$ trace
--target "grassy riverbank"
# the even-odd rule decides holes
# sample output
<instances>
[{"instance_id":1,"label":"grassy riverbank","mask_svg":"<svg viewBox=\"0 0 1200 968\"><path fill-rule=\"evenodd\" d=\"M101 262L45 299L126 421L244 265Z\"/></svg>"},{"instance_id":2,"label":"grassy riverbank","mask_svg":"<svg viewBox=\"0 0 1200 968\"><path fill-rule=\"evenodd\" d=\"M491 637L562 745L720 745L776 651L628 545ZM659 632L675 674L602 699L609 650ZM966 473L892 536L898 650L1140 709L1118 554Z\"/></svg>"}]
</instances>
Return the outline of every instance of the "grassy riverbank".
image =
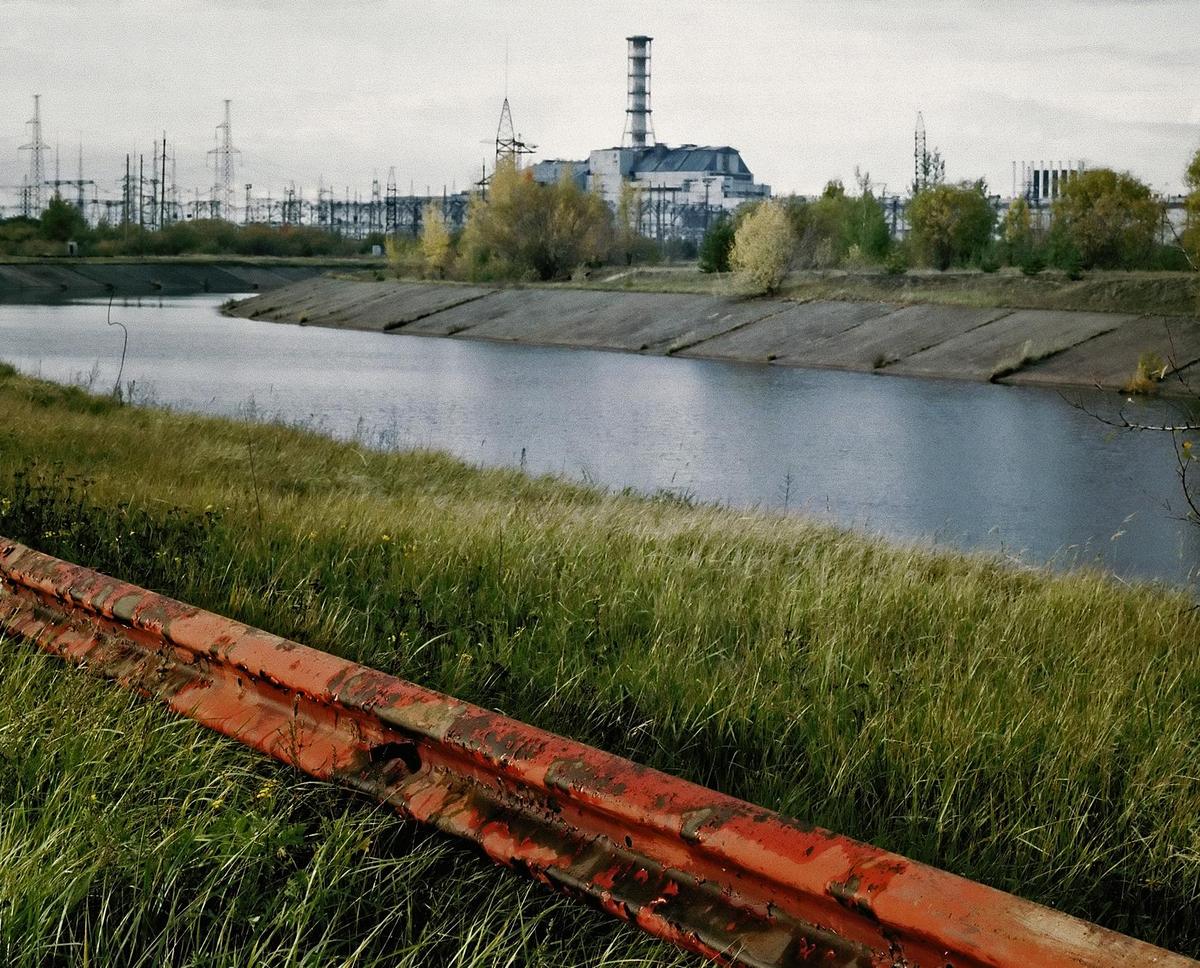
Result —
<instances>
[{"instance_id":1,"label":"grassy riverbank","mask_svg":"<svg viewBox=\"0 0 1200 968\"><path fill-rule=\"evenodd\" d=\"M1012 269L987 274L976 270L947 271L917 270L894 276L879 270L793 271L781 286L780 297L796 300L845 300L973 307L1107 312L1178 316L1200 316L1200 274L1179 272L1135 272L1095 271L1073 281L1063 272L1049 271L1031 277ZM710 293L733 289L730 280L701 273L693 268L649 268L626 274L600 272L580 285L588 288Z\"/></svg>"},{"instance_id":2,"label":"grassy riverbank","mask_svg":"<svg viewBox=\"0 0 1200 968\"><path fill-rule=\"evenodd\" d=\"M1061 271L1048 271L1030 277L1012 268L988 274L977 270L915 270L892 276L878 269L856 270L795 271L788 276L778 295L791 300L879 301L909 305L919 304L990 308L1060 310L1178 316L1200 316L1200 277L1197 273L1094 271L1073 280ZM701 273L693 264L634 268L606 267L593 270L589 277L565 283L531 283L523 285L547 288L581 288L618 291L736 295L732 277ZM374 272L356 272L350 276L366 280L377 278Z\"/></svg>"},{"instance_id":3,"label":"grassy riverbank","mask_svg":"<svg viewBox=\"0 0 1200 968\"><path fill-rule=\"evenodd\" d=\"M994 560L898 547L800 520L618 495L508 471L478 471L437 453L382 454L308 433L130 407L0 371L0 533L329 651L337 652L749 799L1197 956L1200 928L1191 914L1200 895L1199 615L1185 595L1120 585L1090 573L1064 577L1008 568ZM0 942L6 963L183 964L654 964L674 953L543 892L348 795L308 782L196 727L8 643L0 652Z\"/></svg>"}]
</instances>

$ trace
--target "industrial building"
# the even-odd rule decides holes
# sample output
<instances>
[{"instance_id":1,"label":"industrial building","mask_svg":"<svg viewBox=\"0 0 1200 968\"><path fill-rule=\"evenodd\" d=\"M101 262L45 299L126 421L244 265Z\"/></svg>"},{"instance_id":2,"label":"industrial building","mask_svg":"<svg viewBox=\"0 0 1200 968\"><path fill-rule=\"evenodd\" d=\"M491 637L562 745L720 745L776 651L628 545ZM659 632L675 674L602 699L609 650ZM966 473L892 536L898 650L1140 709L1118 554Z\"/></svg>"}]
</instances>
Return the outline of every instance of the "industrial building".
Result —
<instances>
[{"instance_id":1,"label":"industrial building","mask_svg":"<svg viewBox=\"0 0 1200 968\"><path fill-rule=\"evenodd\" d=\"M654 141L650 95L650 54L652 38L645 36L628 37L628 94L625 131L621 146L592 150L586 160L546 160L533 166L533 178L544 183L557 182L567 170L586 188L597 192L612 206L618 205L622 183L628 181L638 189L640 229L645 235L659 239L679 238L699 240L715 216L734 210L746 202L770 197L770 186L757 182L736 147L686 144L674 148Z\"/></svg>"},{"instance_id":2,"label":"industrial building","mask_svg":"<svg viewBox=\"0 0 1200 968\"><path fill-rule=\"evenodd\" d=\"M1059 197L1069 182L1085 170L1084 162L1069 163L1023 162L1013 161L1013 197L1023 197L1033 208L1039 208L1043 203L1052 202ZM1018 186L1017 175L1018 163L1020 167L1020 181Z\"/></svg>"}]
</instances>

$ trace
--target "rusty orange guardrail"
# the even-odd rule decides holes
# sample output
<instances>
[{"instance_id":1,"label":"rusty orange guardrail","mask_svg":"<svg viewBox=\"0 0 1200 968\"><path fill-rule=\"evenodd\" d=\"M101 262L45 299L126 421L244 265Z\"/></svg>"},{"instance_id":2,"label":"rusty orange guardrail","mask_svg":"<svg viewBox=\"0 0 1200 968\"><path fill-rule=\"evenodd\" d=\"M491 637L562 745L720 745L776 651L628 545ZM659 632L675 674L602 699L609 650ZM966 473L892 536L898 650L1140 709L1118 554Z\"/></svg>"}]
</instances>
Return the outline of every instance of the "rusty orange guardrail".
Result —
<instances>
[{"instance_id":1,"label":"rusty orange guardrail","mask_svg":"<svg viewBox=\"0 0 1200 968\"><path fill-rule=\"evenodd\" d=\"M1127 968L1141 965L1176 968L1200 963L984 886L746 803L359 665L221 617L0 538L0 636L23 640L168 705L174 710L312 775L363 791L420 821L477 843L489 857L705 957L748 966L837 966L937 968Z\"/></svg>"}]
</instances>

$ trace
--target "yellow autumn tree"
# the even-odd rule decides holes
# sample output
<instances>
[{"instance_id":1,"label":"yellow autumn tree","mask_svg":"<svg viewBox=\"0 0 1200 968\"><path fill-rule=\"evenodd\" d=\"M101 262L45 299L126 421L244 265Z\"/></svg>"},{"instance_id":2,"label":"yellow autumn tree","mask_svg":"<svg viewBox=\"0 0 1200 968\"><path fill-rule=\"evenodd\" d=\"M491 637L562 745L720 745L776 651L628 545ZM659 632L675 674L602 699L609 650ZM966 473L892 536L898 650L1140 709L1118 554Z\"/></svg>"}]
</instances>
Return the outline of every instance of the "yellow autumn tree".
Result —
<instances>
[{"instance_id":1,"label":"yellow autumn tree","mask_svg":"<svg viewBox=\"0 0 1200 968\"><path fill-rule=\"evenodd\" d=\"M1013 265L1021 264L1033 250L1035 241L1035 232L1030 208L1025 198L1017 198L1010 205L1001 224L1001 236L1007 252L1009 263Z\"/></svg>"},{"instance_id":2,"label":"yellow autumn tree","mask_svg":"<svg viewBox=\"0 0 1200 968\"><path fill-rule=\"evenodd\" d=\"M425 208L423 213L420 246L423 264L427 273L440 278L444 278L453 260L453 249L451 235L443 212L440 206L430 202Z\"/></svg>"},{"instance_id":3,"label":"yellow autumn tree","mask_svg":"<svg viewBox=\"0 0 1200 968\"><path fill-rule=\"evenodd\" d=\"M772 199L760 203L742 219L735 233L730 261L739 289L748 294L771 294L777 291L791 268L795 252L795 238L788 212L780 201Z\"/></svg>"},{"instance_id":4,"label":"yellow autumn tree","mask_svg":"<svg viewBox=\"0 0 1200 968\"><path fill-rule=\"evenodd\" d=\"M569 170L556 185L542 185L534 181L531 172L518 169L513 160L501 159L489 183L487 194L473 197L460 247L473 279L524 278L546 280L565 278L578 266L603 261L612 245L612 214L599 194L582 190Z\"/></svg>"}]
</instances>

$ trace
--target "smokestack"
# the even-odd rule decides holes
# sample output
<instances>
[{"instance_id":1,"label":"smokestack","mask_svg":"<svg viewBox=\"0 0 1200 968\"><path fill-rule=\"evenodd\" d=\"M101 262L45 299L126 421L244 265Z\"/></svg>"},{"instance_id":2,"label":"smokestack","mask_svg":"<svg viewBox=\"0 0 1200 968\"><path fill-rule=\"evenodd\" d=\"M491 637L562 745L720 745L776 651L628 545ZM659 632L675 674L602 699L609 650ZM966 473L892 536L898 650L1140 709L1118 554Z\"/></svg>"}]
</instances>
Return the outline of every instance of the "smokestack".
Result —
<instances>
[{"instance_id":1,"label":"smokestack","mask_svg":"<svg viewBox=\"0 0 1200 968\"><path fill-rule=\"evenodd\" d=\"M653 130L651 122L650 93L650 49L652 38L640 35L626 38L628 45L628 88L627 119L623 144L639 149L648 147L647 135L653 140Z\"/></svg>"}]
</instances>

